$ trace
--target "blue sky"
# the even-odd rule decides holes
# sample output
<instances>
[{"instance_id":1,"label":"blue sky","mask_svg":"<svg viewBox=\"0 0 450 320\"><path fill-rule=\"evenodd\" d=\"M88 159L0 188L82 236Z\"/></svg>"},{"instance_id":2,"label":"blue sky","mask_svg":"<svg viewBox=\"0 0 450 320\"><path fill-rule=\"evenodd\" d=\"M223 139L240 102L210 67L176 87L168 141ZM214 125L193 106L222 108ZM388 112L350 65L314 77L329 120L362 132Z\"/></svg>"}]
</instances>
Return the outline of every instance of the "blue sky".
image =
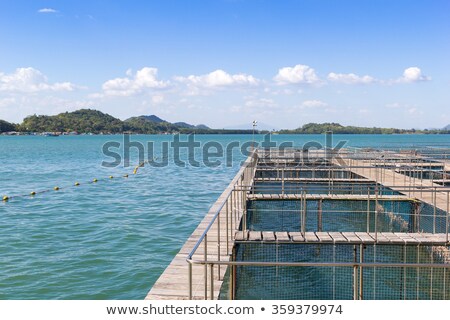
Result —
<instances>
[{"instance_id":1,"label":"blue sky","mask_svg":"<svg viewBox=\"0 0 450 320\"><path fill-rule=\"evenodd\" d=\"M184 121L196 124L202 123L219 128L250 123L255 119L274 128L296 128L308 122L338 122L349 125L419 128L442 127L450 123L450 18L450 1L320 0L275 1L253 0L190 1L39 1L1 0L0 5L0 118L18 123L29 114L54 114L86 107L95 108L122 119L140 114L155 114L169 121Z\"/></svg>"}]
</instances>

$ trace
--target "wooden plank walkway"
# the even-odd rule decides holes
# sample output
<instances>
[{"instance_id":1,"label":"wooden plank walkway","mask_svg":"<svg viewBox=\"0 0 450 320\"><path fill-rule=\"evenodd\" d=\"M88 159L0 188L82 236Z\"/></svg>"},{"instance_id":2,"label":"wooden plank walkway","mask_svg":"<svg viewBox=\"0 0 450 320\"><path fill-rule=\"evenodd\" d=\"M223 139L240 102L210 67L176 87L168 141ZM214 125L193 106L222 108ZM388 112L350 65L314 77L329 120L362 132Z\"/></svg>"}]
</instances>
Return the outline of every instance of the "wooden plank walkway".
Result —
<instances>
[{"instance_id":1,"label":"wooden plank walkway","mask_svg":"<svg viewBox=\"0 0 450 320\"><path fill-rule=\"evenodd\" d=\"M392 169L370 168L369 167L363 168L364 162L361 160L356 160L342 159L339 161L344 161L346 165L357 166L350 169L357 174L366 178L388 186L393 190L395 190L404 194L411 198L415 198L438 208L446 212L449 212L450 206L450 188L442 189L442 185L433 182L429 180L422 180L399 173ZM405 190L405 186L411 186L409 190ZM428 191L424 191L423 187L427 187ZM433 188L436 188L436 192L431 192Z\"/></svg>"},{"instance_id":2,"label":"wooden plank walkway","mask_svg":"<svg viewBox=\"0 0 450 320\"><path fill-rule=\"evenodd\" d=\"M332 178L334 179L326 178L304 178L278 177L279 178L273 177L275 178L254 178L255 182L283 182L281 181L288 182L309 182L316 183L314 182L321 183L329 183L330 181L335 182L345 182L358 184L365 183L373 183L373 182L367 179L361 179L357 178L353 179L349 178Z\"/></svg>"},{"instance_id":3,"label":"wooden plank walkway","mask_svg":"<svg viewBox=\"0 0 450 320\"><path fill-rule=\"evenodd\" d=\"M256 242L271 243L332 243L355 244L385 244L408 245L424 245L445 246L450 245L445 234L415 233L382 232L378 233L354 232L307 232L303 235L299 232L289 232L249 231L244 233L239 230L236 234L236 243L252 243Z\"/></svg>"},{"instance_id":4,"label":"wooden plank walkway","mask_svg":"<svg viewBox=\"0 0 450 320\"><path fill-rule=\"evenodd\" d=\"M351 171L345 168L341 167L337 165L333 165L335 166L325 167L304 166L298 167L286 167L288 168L282 167L259 167L257 168L257 172L261 171L264 172L275 172L279 171L280 172L284 170L284 171L289 172L327 172L331 171L338 172L342 172L351 173Z\"/></svg>"},{"instance_id":5,"label":"wooden plank walkway","mask_svg":"<svg viewBox=\"0 0 450 320\"><path fill-rule=\"evenodd\" d=\"M148 300L185 300L189 299L189 265L187 258L223 203L227 198L228 194L232 191L233 187L240 178L244 168L242 167L231 182L211 208L195 230L188 239L169 265L154 284L145 299ZM232 248L234 244L231 239L227 243L227 223L230 229L232 216L230 211L226 220L226 206L221 211L219 217L208 232L206 249L208 259L212 260L229 261ZM192 299L205 299L205 290L210 300L210 285L209 280L210 274L208 268L206 286L205 288L205 273L206 267L202 265L193 265L192 268ZM220 292L222 281L226 271L226 266L215 266L213 271L214 279L214 298L217 299ZM194 260L204 260L205 245L203 241L193 257ZM237 208L242 205L241 197L235 197L235 204ZM234 235L233 231L229 229L229 239ZM220 221L220 229L218 226L217 221Z\"/></svg>"},{"instance_id":6,"label":"wooden plank walkway","mask_svg":"<svg viewBox=\"0 0 450 320\"><path fill-rule=\"evenodd\" d=\"M304 195L300 194L250 194L247 196L248 200L299 200L303 199L310 200L333 200L356 201L361 201L374 200L378 199L380 201L412 201L415 199L404 195L378 195L378 196L371 194L372 195L347 194L321 194L308 194Z\"/></svg>"}]
</instances>

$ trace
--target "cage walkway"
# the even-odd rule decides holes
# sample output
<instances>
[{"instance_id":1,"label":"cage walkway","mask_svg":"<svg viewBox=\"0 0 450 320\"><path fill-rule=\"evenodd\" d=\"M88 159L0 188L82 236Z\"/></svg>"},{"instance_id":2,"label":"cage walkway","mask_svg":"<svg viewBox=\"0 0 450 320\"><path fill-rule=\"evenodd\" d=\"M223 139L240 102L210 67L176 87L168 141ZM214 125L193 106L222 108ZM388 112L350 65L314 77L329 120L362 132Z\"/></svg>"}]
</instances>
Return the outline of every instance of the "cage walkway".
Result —
<instances>
[{"instance_id":1,"label":"cage walkway","mask_svg":"<svg viewBox=\"0 0 450 320\"><path fill-rule=\"evenodd\" d=\"M283 232L261 231L237 231L235 234L235 242L253 242L276 243L320 243L375 244L423 245L433 245L444 246L449 244L445 234L416 233L380 232L376 233L356 232L308 232L304 233L298 232Z\"/></svg>"},{"instance_id":2,"label":"cage walkway","mask_svg":"<svg viewBox=\"0 0 450 320\"><path fill-rule=\"evenodd\" d=\"M388 201L413 201L416 199L403 195L386 195L360 194L362 195L354 194L302 194L298 193L296 194L292 193L286 194L248 194L247 197L248 200L339 200L358 201L356 200L365 201L369 200Z\"/></svg>"}]
</instances>

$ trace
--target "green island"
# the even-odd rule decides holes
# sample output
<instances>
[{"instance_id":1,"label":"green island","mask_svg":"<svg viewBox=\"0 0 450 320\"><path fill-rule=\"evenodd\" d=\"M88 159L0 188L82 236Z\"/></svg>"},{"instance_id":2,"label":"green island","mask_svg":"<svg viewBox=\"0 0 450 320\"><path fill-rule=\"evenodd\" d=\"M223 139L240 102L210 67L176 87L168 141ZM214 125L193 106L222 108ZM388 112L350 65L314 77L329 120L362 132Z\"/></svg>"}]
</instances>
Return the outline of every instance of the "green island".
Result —
<instances>
[{"instance_id":1,"label":"green island","mask_svg":"<svg viewBox=\"0 0 450 320\"><path fill-rule=\"evenodd\" d=\"M44 115L32 115L25 118L22 123L18 124L10 123L0 119L0 133L7 134L51 133L64 134L119 134L123 133L138 134L172 134L176 133L185 134L252 134L253 130L239 129L214 129L202 124L198 125L194 125L183 122L178 122L172 123L162 119L154 115L146 116L144 115L130 118L125 120L121 120L110 115L97 110L89 109L82 109L72 112L67 112L52 116ZM450 134L450 125L440 129L405 129L351 126L344 126L338 123L308 123L296 129L273 131L270 133L280 134L321 134L330 131L336 134ZM264 130L256 130L255 133L269 133L271 132Z\"/></svg>"}]
</instances>

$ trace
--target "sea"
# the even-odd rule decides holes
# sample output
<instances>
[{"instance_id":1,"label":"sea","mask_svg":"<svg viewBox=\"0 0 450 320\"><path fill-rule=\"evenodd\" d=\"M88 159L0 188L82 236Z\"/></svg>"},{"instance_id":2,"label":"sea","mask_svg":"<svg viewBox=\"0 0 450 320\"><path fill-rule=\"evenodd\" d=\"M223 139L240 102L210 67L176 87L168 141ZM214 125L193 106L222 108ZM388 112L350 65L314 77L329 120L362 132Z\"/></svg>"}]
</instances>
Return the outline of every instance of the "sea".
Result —
<instances>
[{"instance_id":1,"label":"sea","mask_svg":"<svg viewBox=\"0 0 450 320\"><path fill-rule=\"evenodd\" d=\"M0 197L8 197L7 201L0 200L0 299L143 299L163 271L236 173L251 147L269 139L273 145L313 146L326 145L325 135L255 135L88 135L49 137L39 136L0 136ZM384 148L396 148L449 147L450 135L333 135L332 146Z\"/></svg>"}]
</instances>

